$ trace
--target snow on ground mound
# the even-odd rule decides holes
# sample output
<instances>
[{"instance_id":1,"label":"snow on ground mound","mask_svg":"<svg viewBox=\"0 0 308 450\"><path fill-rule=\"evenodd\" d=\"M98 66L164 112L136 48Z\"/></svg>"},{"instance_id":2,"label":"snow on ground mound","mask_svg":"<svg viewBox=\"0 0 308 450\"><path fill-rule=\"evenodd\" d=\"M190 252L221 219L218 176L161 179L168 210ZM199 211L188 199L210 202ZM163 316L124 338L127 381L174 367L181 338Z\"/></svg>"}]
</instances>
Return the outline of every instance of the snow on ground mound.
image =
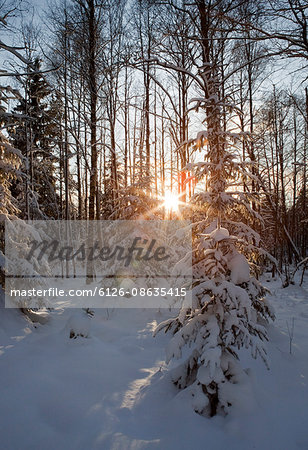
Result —
<instances>
[{"instance_id":1,"label":"snow on ground mound","mask_svg":"<svg viewBox=\"0 0 308 450\"><path fill-rule=\"evenodd\" d=\"M87 316L86 312L82 310L74 314L69 318L65 327L65 329L67 333L72 340L72 338L76 339L78 336L81 337L88 338L90 334L91 319Z\"/></svg>"}]
</instances>

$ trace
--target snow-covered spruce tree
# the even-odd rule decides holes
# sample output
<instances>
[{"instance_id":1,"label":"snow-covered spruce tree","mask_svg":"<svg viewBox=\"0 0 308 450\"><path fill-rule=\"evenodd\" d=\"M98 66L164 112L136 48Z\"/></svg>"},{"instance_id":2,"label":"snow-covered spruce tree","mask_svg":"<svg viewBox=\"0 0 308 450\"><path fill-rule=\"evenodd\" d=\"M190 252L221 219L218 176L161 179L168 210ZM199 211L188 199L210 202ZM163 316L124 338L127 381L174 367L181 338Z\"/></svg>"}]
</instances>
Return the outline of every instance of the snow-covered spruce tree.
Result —
<instances>
[{"instance_id":1,"label":"snow-covered spruce tree","mask_svg":"<svg viewBox=\"0 0 308 450\"><path fill-rule=\"evenodd\" d=\"M161 203L157 198L149 196L147 192L148 186L149 184L147 178L146 179L135 184L124 187L118 192L118 196L114 204L113 210L108 219L117 219L136 220L140 219L145 220L155 220L163 218Z\"/></svg>"},{"instance_id":2,"label":"snow-covered spruce tree","mask_svg":"<svg viewBox=\"0 0 308 450\"><path fill-rule=\"evenodd\" d=\"M29 272L32 276L34 270L42 266L42 261L37 261L32 266L23 258L18 257L18 249L26 246L30 250L30 243L32 239L37 239L38 234L34 228L28 225L22 220L18 218L20 212L16 198L12 195L11 188L12 182L18 183L24 175L22 172L22 164L23 158L22 153L11 145L4 134L0 132L0 287L5 288L5 264L7 269L13 266L21 268L19 273L24 273L25 277ZM15 251L5 253L5 227L10 230L10 248ZM46 261L43 262L45 269L48 274L49 267ZM44 278L39 287L46 287ZM28 314L28 309L21 307L23 313ZM22 238L28 235L30 236L27 241ZM38 288L38 283L34 287ZM16 247L13 246L16 241ZM17 304L16 302L16 306L23 306ZM26 305L27 299L24 300ZM31 318L34 319L33 313Z\"/></svg>"},{"instance_id":3,"label":"snow-covered spruce tree","mask_svg":"<svg viewBox=\"0 0 308 450\"><path fill-rule=\"evenodd\" d=\"M11 189L13 194L19 201L20 214L23 218L44 219L51 217L58 218L59 197L56 191L55 163L57 159L55 152L57 144L60 140L60 130L58 125L59 117L59 104L56 99L51 96L51 88L40 71L41 67L40 59L36 59L33 63L26 80L24 97L19 96L19 101L13 112L14 116L9 123L8 130L13 146L19 149L24 157L25 166L23 170L26 175L19 183L13 183Z\"/></svg>"},{"instance_id":4,"label":"snow-covered spruce tree","mask_svg":"<svg viewBox=\"0 0 308 450\"><path fill-rule=\"evenodd\" d=\"M0 277L1 285L4 285L4 274L2 264L2 260L4 266L4 225L5 219L15 218L18 211L15 200L12 196L10 189L12 181L18 177L21 164L21 153L16 149L12 147L3 133L0 133L0 257L1 261L0 268Z\"/></svg>"},{"instance_id":5,"label":"snow-covered spruce tree","mask_svg":"<svg viewBox=\"0 0 308 450\"><path fill-rule=\"evenodd\" d=\"M228 190L240 177L244 170L248 177L249 172L243 163L236 161L235 156L223 148L220 161L215 161L210 149L206 155L207 162L197 164L197 170L201 170L208 175L208 191L196 195L194 200L202 203L206 206L208 214L204 221L195 225L193 244L193 271L192 308L182 308L177 318L161 323L156 331L163 329L171 331L174 335L167 349L167 362L173 358L181 359L183 347L189 348L189 355L172 373L172 380L181 389L189 388L194 399L193 406L196 412L210 417L218 413L226 414L233 401L232 384L238 384L246 375L239 363L238 350L243 347L251 349L251 354L255 358L259 355L268 367L264 341L268 340L265 325L269 318L274 319L273 312L264 297L265 291L254 275L256 254L265 255L265 251L258 247L260 237L247 223L237 222L234 217L235 211L245 207L255 218L256 214L251 210L246 193ZM219 180L216 168L220 165L223 169L220 174L226 178ZM207 227L204 233L198 233L203 227Z\"/></svg>"},{"instance_id":6,"label":"snow-covered spruce tree","mask_svg":"<svg viewBox=\"0 0 308 450\"><path fill-rule=\"evenodd\" d=\"M14 216L18 211L16 204L10 190L10 185L13 180L16 179L19 174L19 169L21 162L22 157L20 151L11 146L4 134L0 133L0 203L0 219L1 223L6 218Z\"/></svg>"},{"instance_id":7,"label":"snow-covered spruce tree","mask_svg":"<svg viewBox=\"0 0 308 450\"><path fill-rule=\"evenodd\" d=\"M30 250L30 241L38 238L38 234L34 228L19 218L21 213L18 200L14 195L14 190L11 185L18 186L26 176L23 170L23 165L25 158L20 150L12 146L5 134L0 132L0 286L5 289L5 269L9 269L18 266L20 270L26 276L29 274L33 275L34 270L42 266L42 261L37 261L32 265L26 260L19 256L18 250L26 246ZM0 104L0 108L2 111L3 115L0 121L1 128L6 128L7 121L11 120L11 115L6 112L5 104ZM14 251L5 253L5 228L10 230L10 247ZM0 101L5 99L7 91L10 95L15 94L10 87L0 87ZM22 312L28 315L33 320L38 320L28 309L23 307L27 302L25 298L25 302L21 304L16 303L16 307L20 306ZM43 262L47 274L49 269L48 263L44 260ZM40 284L41 288L46 287L44 278ZM29 239L22 239L28 235ZM34 287L38 288L38 283Z\"/></svg>"},{"instance_id":8,"label":"snow-covered spruce tree","mask_svg":"<svg viewBox=\"0 0 308 450\"><path fill-rule=\"evenodd\" d=\"M199 28L202 59L202 65L198 69L198 74L193 77L202 89L202 97L195 99L196 109L205 112L206 130L199 133L194 141L195 145L204 150L204 161L189 165L188 169L199 179L206 178L206 190L195 195L194 202L200 204L206 212L202 221L195 225L193 243L193 270L192 307L182 309L176 318L167 320L158 326L156 332L163 329L171 331L174 335L167 349L167 360L183 358L181 364L172 371L172 380L181 389L189 389L193 397L193 406L196 412L206 416L213 416L217 414L226 414L234 401L236 388L247 375L239 362L239 349L249 347L253 358L260 356L268 366L264 343L267 339L266 322L275 317L264 297L265 290L255 277L257 256L267 253L259 247L259 236L251 226L261 219L252 206L257 200L253 193L241 191L242 180L254 177L250 172L251 162L241 162L236 151L236 143L246 135L229 133L222 113L230 108L221 92L221 88L218 65L215 59L215 27L211 28L211 21L220 16L218 11L208 9L205 1L199 0L196 4L200 20Z\"/></svg>"}]
</instances>

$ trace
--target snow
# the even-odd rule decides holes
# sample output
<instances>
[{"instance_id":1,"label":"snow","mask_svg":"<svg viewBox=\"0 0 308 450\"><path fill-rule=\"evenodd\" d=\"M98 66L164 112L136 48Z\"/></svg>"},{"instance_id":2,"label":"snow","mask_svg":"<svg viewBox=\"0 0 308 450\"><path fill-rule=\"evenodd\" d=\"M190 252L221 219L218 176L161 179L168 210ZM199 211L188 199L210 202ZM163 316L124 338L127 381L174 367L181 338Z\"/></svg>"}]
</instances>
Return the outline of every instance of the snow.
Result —
<instances>
[{"instance_id":1,"label":"snow","mask_svg":"<svg viewBox=\"0 0 308 450\"><path fill-rule=\"evenodd\" d=\"M278 319L268 327L269 341L267 345L271 370L266 369L261 359L252 360L247 350L240 350L241 365L248 368L240 383L226 385L223 395L232 398L233 406L228 416L207 419L196 414L191 405L200 410L206 405L199 405L200 395L192 399L190 390L179 391L171 382L171 375L165 363L165 349L171 337L161 332L153 339L152 333L157 324L174 315L174 311L147 309L96 309L93 317L88 316L85 311L59 308L48 312L49 320L46 324L33 323L16 310L1 309L0 324L0 425L1 449L73 449L134 450L141 449L188 450L221 449L238 450L276 448L280 450L308 449L307 421L308 407L308 279L306 274L302 288L297 285L282 289L280 281L266 283L273 293L271 299ZM293 318L295 323L291 355L289 349L288 323L291 330ZM79 335L70 340L71 327ZM207 373L199 373L200 378Z\"/></svg>"},{"instance_id":2,"label":"snow","mask_svg":"<svg viewBox=\"0 0 308 450\"><path fill-rule=\"evenodd\" d=\"M68 333L70 337L75 339L79 336L87 338L90 336L91 320L84 312L85 311L81 310L71 315L65 327L65 330L69 332Z\"/></svg>"},{"instance_id":3,"label":"snow","mask_svg":"<svg viewBox=\"0 0 308 450\"><path fill-rule=\"evenodd\" d=\"M250 269L249 265L245 256L235 251L231 258L228 262L228 268L229 268L231 272L230 277L231 281L235 284L239 284L250 281Z\"/></svg>"},{"instance_id":4,"label":"snow","mask_svg":"<svg viewBox=\"0 0 308 450\"><path fill-rule=\"evenodd\" d=\"M229 237L229 232L227 229L223 228L216 229L210 233L209 237L217 242L221 242L220 241Z\"/></svg>"}]
</instances>

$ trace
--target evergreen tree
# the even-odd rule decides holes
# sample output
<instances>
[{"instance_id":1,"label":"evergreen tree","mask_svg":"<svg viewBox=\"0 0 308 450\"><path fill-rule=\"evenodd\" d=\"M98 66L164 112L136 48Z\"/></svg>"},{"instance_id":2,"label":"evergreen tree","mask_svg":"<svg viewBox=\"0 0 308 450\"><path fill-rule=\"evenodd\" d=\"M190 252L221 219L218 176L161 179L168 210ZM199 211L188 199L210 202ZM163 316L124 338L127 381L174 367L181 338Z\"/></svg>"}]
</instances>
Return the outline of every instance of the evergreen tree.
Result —
<instances>
[{"instance_id":1,"label":"evergreen tree","mask_svg":"<svg viewBox=\"0 0 308 450\"><path fill-rule=\"evenodd\" d=\"M19 212L16 202L12 195L10 188L13 181L19 178L22 156L19 150L11 146L6 136L2 133L0 133L0 285L4 286L4 273L3 269L4 263L4 221L7 219L14 218ZM0 121L2 126L4 121Z\"/></svg>"},{"instance_id":2,"label":"evergreen tree","mask_svg":"<svg viewBox=\"0 0 308 450\"><path fill-rule=\"evenodd\" d=\"M23 184L16 184L12 186L12 193L19 199L20 207L25 218L37 218L58 217L57 211L59 200L56 191L56 182L54 165L57 160L55 149L60 138L60 134L58 125L59 113L56 100L51 97L51 88L40 71L40 60L36 59L25 83L25 96L19 102L14 111L19 117L15 124L9 130L13 145L19 149L25 158L25 170L27 177Z\"/></svg>"},{"instance_id":3,"label":"evergreen tree","mask_svg":"<svg viewBox=\"0 0 308 450\"><path fill-rule=\"evenodd\" d=\"M126 220L149 219L155 219L162 218L162 211L161 204L157 198L149 196L147 191L149 183L147 178L139 175L139 180L135 183L125 186L125 180L119 161L117 164L117 181L118 189L115 197L114 190L112 160L107 163L105 168L107 169L109 173L106 177L104 183L104 191L100 195L101 200L100 205L101 218L106 220L119 219Z\"/></svg>"},{"instance_id":4,"label":"evergreen tree","mask_svg":"<svg viewBox=\"0 0 308 450\"><path fill-rule=\"evenodd\" d=\"M219 413L226 414L233 402L235 386L247 375L240 365L238 352L242 347L251 349L251 354L255 359L259 354L267 366L266 350L263 342L267 340L267 333L263 322L275 317L264 297L265 290L256 278L256 264L258 255L266 255L265 251L259 248L260 238L252 226L262 219L252 206L258 200L253 193L241 191L242 179L254 179L255 175L250 172L251 162L240 161L236 147L244 137L244 133L235 134L228 131L224 112L232 108L222 93L222 83L219 70L219 60L222 42L216 43L217 28L214 21L220 16L224 1L211 7L203 0L197 0L196 5L199 21L202 64L198 70L198 76L192 75L202 90L202 96L194 99L196 111L204 111L206 129L201 131L191 143L204 151L204 160L187 166L199 181L206 178L206 190L195 195L194 202L201 204L207 215L194 227L193 252L193 302L192 307L182 309L177 317L160 324L156 330L171 330L174 335L167 350L167 360L182 358L182 350L189 347L189 356L173 371L172 380L181 389L188 388L192 393L194 410L202 415L213 416Z\"/></svg>"},{"instance_id":5,"label":"evergreen tree","mask_svg":"<svg viewBox=\"0 0 308 450\"><path fill-rule=\"evenodd\" d=\"M17 213L18 209L13 197L10 191L10 186L11 182L17 178L19 173L18 170L21 164L21 155L19 151L11 146L9 142L5 136L1 132L0 137L0 161L1 159L0 168L0 214L1 220L9 216L13 216Z\"/></svg>"},{"instance_id":6,"label":"evergreen tree","mask_svg":"<svg viewBox=\"0 0 308 450\"><path fill-rule=\"evenodd\" d=\"M198 193L193 200L204 203L207 218L194 226L193 279L193 303L191 308L183 308L175 319L171 319L159 325L157 331L163 329L172 331L174 335L167 350L167 360L182 358L182 348L187 347L191 348L189 356L172 374L173 381L181 389L189 387L194 398L194 410L201 414L212 416L218 413L227 413L234 395L230 385L237 384L246 376L238 361L238 350L243 347L251 349L251 354L255 359L259 354L268 367L264 341L268 339L264 324L269 318L274 319L274 314L264 296L266 291L256 278L257 256L268 254L259 247L259 235L246 223L236 220L236 215L242 218L241 209L252 215L252 222L256 220L256 214L252 209L248 199L251 195L237 191L233 192L229 190L245 171L245 177L250 175L245 164L238 161L225 144L225 149L221 150L221 161L211 159L210 150L206 155L207 162L197 164L197 172L202 167L202 173L207 175L210 188L207 192Z\"/></svg>"},{"instance_id":7,"label":"evergreen tree","mask_svg":"<svg viewBox=\"0 0 308 450\"><path fill-rule=\"evenodd\" d=\"M11 145L6 135L1 132L0 135L0 218L1 222L6 218L13 217L17 214L18 210L16 202L10 190L11 183L18 178L20 178L21 173L20 168L22 160L22 153ZM19 97L19 93L8 86L6 87L0 85L0 108L1 116L0 125L1 129L5 128L7 124L11 119L10 115L7 112L7 106L9 97L10 99Z\"/></svg>"}]
</instances>

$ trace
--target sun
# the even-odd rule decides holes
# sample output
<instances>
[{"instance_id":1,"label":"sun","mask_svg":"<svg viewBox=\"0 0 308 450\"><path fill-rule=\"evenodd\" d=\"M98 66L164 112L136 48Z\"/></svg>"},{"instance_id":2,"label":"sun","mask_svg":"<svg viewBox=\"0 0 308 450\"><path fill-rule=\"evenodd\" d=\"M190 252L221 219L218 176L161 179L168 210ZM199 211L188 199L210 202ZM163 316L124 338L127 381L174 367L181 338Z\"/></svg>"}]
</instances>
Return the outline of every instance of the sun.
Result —
<instances>
[{"instance_id":1,"label":"sun","mask_svg":"<svg viewBox=\"0 0 308 450\"><path fill-rule=\"evenodd\" d=\"M174 194L170 191L167 191L164 196L164 205L167 211L178 211L179 207L179 201L178 196Z\"/></svg>"}]
</instances>

